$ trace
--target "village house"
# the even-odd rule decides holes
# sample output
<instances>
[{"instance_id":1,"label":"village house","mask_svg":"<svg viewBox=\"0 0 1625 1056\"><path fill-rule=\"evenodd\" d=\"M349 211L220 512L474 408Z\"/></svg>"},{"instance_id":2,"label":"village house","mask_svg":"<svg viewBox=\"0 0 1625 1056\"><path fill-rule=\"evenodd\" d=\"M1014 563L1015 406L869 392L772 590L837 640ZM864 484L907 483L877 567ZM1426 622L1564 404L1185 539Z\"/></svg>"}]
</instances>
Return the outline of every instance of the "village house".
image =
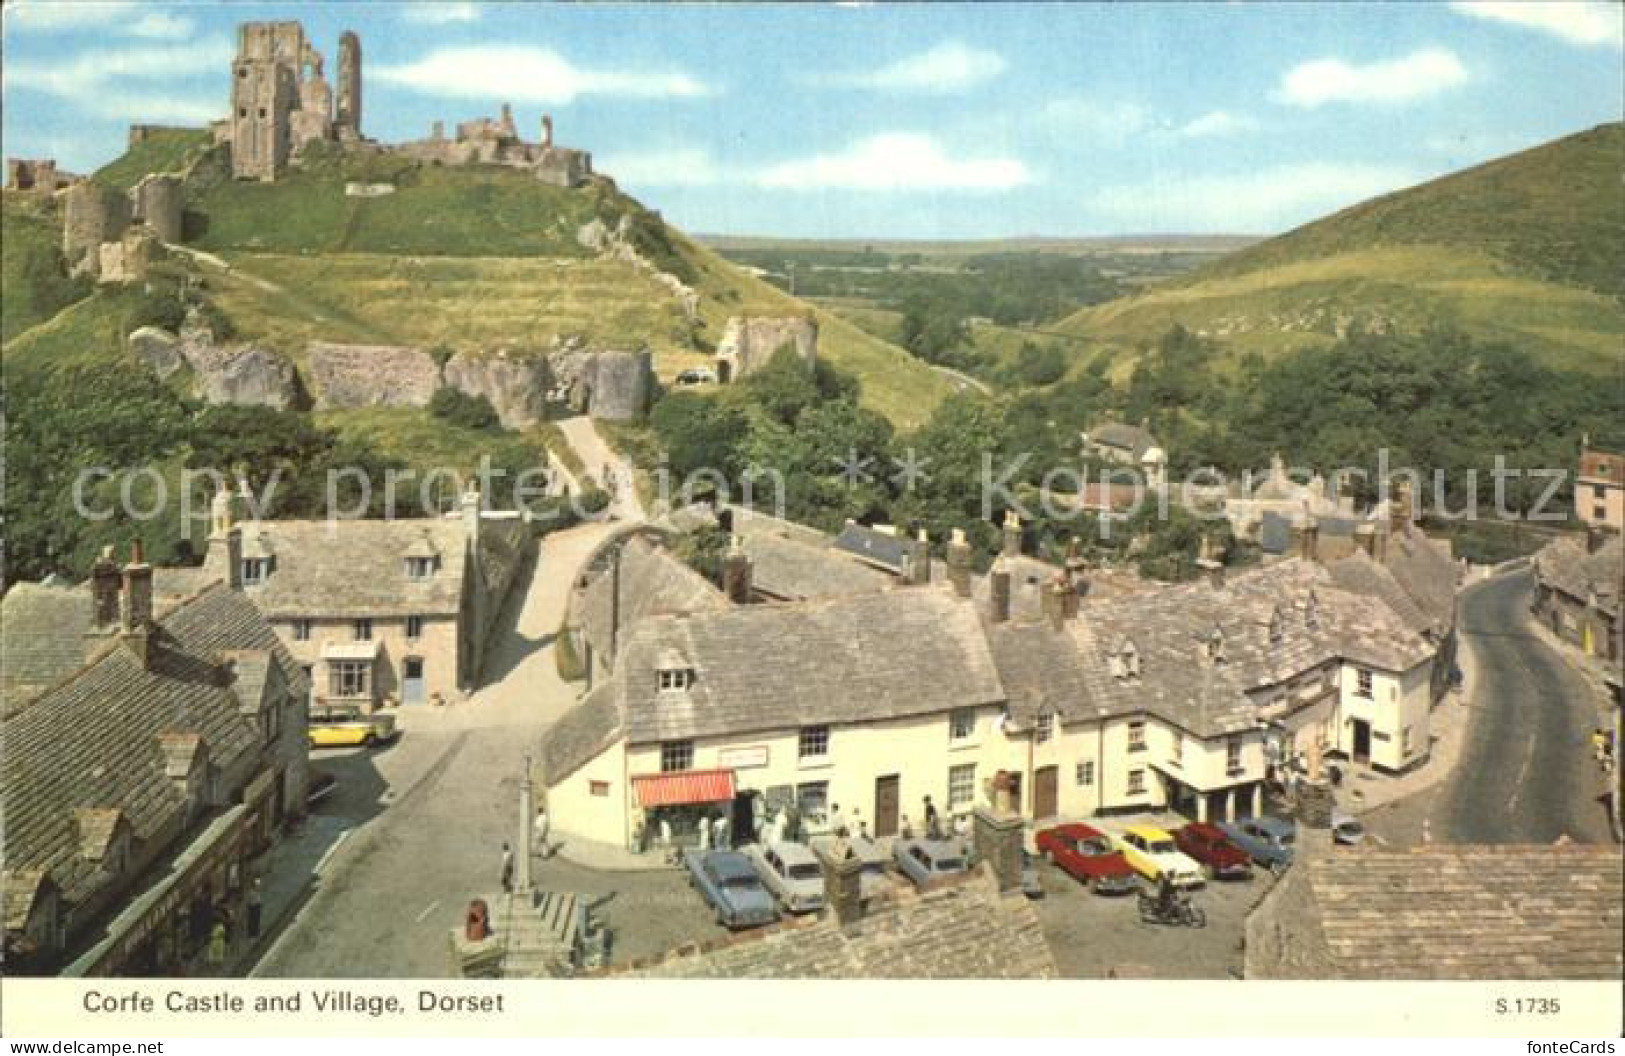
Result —
<instances>
[{"instance_id":1,"label":"village house","mask_svg":"<svg viewBox=\"0 0 1625 1056\"><path fill-rule=\"evenodd\" d=\"M1080 435L1083 454L1108 464L1138 471L1148 485L1159 486L1164 482L1167 464L1166 450L1144 426L1106 420Z\"/></svg>"},{"instance_id":2,"label":"village house","mask_svg":"<svg viewBox=\"0 0 1625 1056\"><path fill-rule=\"evenodd\" d=\"M304 812L308 759L304 675L250 601L226 583L213 582L178 600L162 601L138 545L122 570L105 554L85 587L18 584L2 603L7 680L4 690L5 936L7 972L30 974L119 975L177 974L188 968L224 906L238 911L251 872L287 817Z\"/></svg>"},{"instance_id":3,"label":"village house","mask_svg":"<svg viewBox=\"0 0 1625 1056\"><path fill-rule=\"evenodd\" d=\"M1622 660L1620 609L1622 587L1625 583L1625 545L1620 534L1593 527L1583 536L1565 536L1544 547L1533 560L1536 586L1532 607L1536 617L1556 635L1589 655L1617 664Z\"/></svg>"},{"instance_id":4,"label":"village house","mask_svg":"<svg viewBox=\"0 0 1625 1056\"><path fill-rule=\"evenodd\" d=\"M1020 526L1006 525L1006 550L985 578L972 575L969 546L958 536L947 546L946 579L796 603L739 606L694 587L707 603L688 611L668 589L658 615L649 605L617 631L614 663L584 700L542 737L539 764L555 826L575 836L623 846L643 846L667 832L678 842L693 836L700 821L728 814L736 798L757 797L768 813L793 804L813 830L827 824L838 805L878 837L898 833L904 814L920 825L926 795L946 815L966 815L984 782L1001 770L1010 775L1017 809L1033 820L1168 807L1205 821L1259 813L1267 784L1290 781L1312 743L1346 756L1352 765L1392 773L1424 764L1431 750L1430 712L1446 680L1434 676L1443 643L1420 625L1430 618L1402 587L1410 622L1384 598L1387 572L1343 587L1332 569L1303 556L1227 577L1220 567L1205 582L1092 598L1078 569L1050 567L1019 554ZM1454 565L1438 554L1447 608L1453 610Z\"/></svg>"},{"instance_id":5,"label":"village house","mask_svg":"<svg viewBox=\"0 0 1625 1056\"><path fill-rule=\"evenodd\" d=\"M1587 437L1582 444L1574 490L1575 516L1589 526L1611 530L1616 533L1625 531L1625 454L1593 447Z\"/></svg>"},{"instance_id":6,"label":"village house","mask_svg":"<svg viewBox=\"0 0 1625 1056\"><path fill-rule=\"evenodd\" d=\"M236 525L229 499L217 496L204 572L236 584L262 611L309 680L313 708L371 710L388 702L410 705L452 700L480 685L488 640L524 558L529 529L518 517L482 511L478 492L464 494L459 512L446 517L382 520L254 521Z\"/></svg>"}]
</instances>

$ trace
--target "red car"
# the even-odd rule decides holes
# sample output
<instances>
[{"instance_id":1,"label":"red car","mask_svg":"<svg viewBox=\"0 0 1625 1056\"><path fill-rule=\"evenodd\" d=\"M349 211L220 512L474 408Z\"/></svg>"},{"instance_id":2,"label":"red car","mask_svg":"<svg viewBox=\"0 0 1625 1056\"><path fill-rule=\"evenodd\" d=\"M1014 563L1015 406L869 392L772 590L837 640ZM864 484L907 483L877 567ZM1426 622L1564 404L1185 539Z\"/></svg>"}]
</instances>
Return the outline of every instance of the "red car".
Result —
<instances>
[{"instance_id":1,"label":"red car","mask_svg":"<svg viewBox=\"0 0 1625 1056\"><path fill-rule=\"evenodd\" d=\"M1098 894L1125 894L1138 888L1136 875L1120 853L1112 850L1109 838L1088 825L1073 823L1039 831L1034 840L1041 855Z\"/></svg>"},{"instance_id":2,"label":"red car","mask_svg":"<svg viewBox=\"0 0 1625 1056\"><path fill-rule=\"evenodd\" d=\"M1228 838L1217 826L1206 823L1191 823L1173 831L1172 835L1179 850L1201 864L1209 876L1214 880L1247 879L1251 874L1251 857Z\"/></svg>"}]
</instances>

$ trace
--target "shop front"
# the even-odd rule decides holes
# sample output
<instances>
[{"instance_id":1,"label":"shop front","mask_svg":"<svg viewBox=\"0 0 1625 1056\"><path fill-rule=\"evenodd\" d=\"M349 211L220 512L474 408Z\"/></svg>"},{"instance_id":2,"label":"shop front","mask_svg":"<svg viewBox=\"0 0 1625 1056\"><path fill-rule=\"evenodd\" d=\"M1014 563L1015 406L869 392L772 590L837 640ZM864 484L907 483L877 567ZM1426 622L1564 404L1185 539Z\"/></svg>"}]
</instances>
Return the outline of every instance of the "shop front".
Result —
<instances>
[{"instance_id":1,"label":"shop front","mask_svg":"<svg viewBox=\"0 0 1625 1056\"><path fill-rule=\"evenodd\" d=\"M642 811L641 850L653 846L689 848L714 845L719 819L727 829L734 825L736 790L734 771L730 769L682 771L631 777L635 805Z\"/></svg>"}]
</instances>

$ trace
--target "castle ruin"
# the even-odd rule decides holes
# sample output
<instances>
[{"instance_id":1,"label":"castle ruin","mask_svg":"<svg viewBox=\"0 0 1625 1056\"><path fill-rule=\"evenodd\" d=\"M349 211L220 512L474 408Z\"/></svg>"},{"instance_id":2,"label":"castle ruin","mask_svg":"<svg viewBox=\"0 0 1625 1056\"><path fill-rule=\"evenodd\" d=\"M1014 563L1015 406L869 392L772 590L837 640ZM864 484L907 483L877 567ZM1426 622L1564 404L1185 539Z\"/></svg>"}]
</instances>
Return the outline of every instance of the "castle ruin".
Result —
<instances>
[{"instance_id":1,"label":"castle ruin","mask_svg":"<svg viewBox=\"0 0 1625 1056\"><path fill-rule=\"evenodd\" d=\"M324 57L310 44L299 21L243 23L239 28L238 53L232 65L231 109L223 138L230 143L234 178L273 181L284 172L293 154L313 141L360 141L361 57L358 37L348 31L340 40L340 107L335 116L333 89L323 77Z\"/></svg>"},{"instance_id":2,"label":"castle ruin","mask_svg":"<svg viewBox=\"0 0 1625 1056\"><path fill-rule=\"evenodd\" d=\"M55 159L13 159L5 161L5 189L10 191L31 192L47 196L65 188L82 178L77 175L58 169Z\"/></svg>"},{"instance_id":3,"label":"castle ruin","mask_svg":"<svg viewBox=\"0 0 1625 1056\"><path fill-rule=\"evenodd\" d=\"M429 138L402 144L395 149L408 156L432 163L447 165L491 164L530 170L542 183L565 188L577 187L593 175L591 153L557 146L553 142L553 125L550 115L542 115L539 140L534 143L524 141L518 133L510 105L503 103L498 118L482 117L456 125L454 138L446 138L444 122L434 121Z\"/></svg>"}]
</instances>

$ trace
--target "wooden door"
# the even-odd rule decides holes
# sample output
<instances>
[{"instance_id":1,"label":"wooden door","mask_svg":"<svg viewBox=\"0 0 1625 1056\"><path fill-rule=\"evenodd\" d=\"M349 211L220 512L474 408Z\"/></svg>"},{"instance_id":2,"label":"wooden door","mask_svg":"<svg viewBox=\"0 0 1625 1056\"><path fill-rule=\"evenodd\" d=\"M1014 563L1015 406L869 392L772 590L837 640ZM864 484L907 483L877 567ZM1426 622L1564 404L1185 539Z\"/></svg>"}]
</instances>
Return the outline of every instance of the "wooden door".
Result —
<instances>
[{"instance_id":1,"label":"wooden door","mask_svg":"<svg viewBox=\"0 0 1625 1056\"><path fill-rule=\"evenodd\" d=\"M1058 766L1052 765L1036 769L1034 776L1033 801L1033 818L1046 818L1055 816L1058 812Z\"/></svg>"},{"instance_id":2,"label":"wooden door","mask_svg":"<svg viewBox=\"0 0 1625 1056\"><path fill-rule=\"evenodd\" d=\"M894 836L898 833L900 798L900 779L898 775L888 775L876 779L874 813L876 838Z\"/></svg>"}]
</instances>

